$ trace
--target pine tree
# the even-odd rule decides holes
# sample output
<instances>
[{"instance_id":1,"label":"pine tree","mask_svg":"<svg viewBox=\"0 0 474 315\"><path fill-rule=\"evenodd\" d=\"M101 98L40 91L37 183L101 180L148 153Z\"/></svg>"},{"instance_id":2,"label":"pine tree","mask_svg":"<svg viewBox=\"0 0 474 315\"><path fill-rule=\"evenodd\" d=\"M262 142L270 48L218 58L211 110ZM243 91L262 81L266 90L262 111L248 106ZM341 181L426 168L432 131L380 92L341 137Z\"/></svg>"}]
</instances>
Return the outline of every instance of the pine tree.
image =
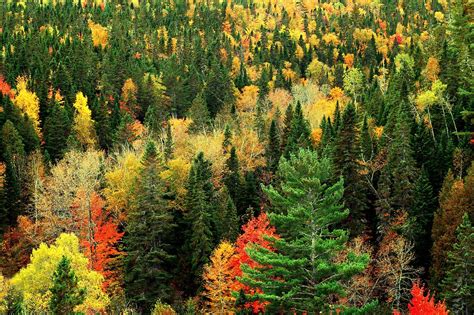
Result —
<instances>
[{"instance_id":1,"label":"pine tree","mask_svg":"<svg viewBox=\"0 0 474 315\"><path fill-rule=\"evenodd\" d=\"M67 138L69 137L70 129L70 121L67 112L64 107L59 104L55 103L52 105L48 116L46 117L43 129L44 139L45 143L44 148L48 153L52 161L55 162L62 158L67 148Z\"/></svg>"},{"instance_id":2,"label":"pine tree","mask_svg":"<svg viewBox=\"0 0 474 315\"><path fill-rule=\"evenodd\" d=\"M368 219L365 212L367 207L366 188L362 174L362 166L359 160L361 155L361 151L359 139L359 131L356 125L356 111L354 105L351 103L346 107L342 116L341 123L336 140L333 158L335 173L337 177L342 176L344 179L344 200L345 204L350 210L349 220L348 224L352 235L357 235L361 233Z\"/></svg>"},{"instance_id":3,"label":"pine tree","mask_svg":"<svg viewBox=\"0 0 474 315\"><path fill-rule=\"evenodd\" d=\"M216 206L214 202L215 194L215 190L211 180L212 175L210 162L204 158L204 154L200 151L193 162L191 168L187 185L186 206L186 221L189 227L185 243L185 252L189 253L188 256L190 261L191 273L195 285L199 286L203 266L208 263L210 255L215 244L217 244L216 237L217 232L215 226L215 220L219 219L216 213Z\"/></svg>"},{"instance_id":4,"label":"pine tree","mask_svg":"<svg viewBox=\"0 0 474 315\"><path fill-rule=\"evenodd\" d=\"M249 256L262 267L255 268L243 265L244 275L241 282L262 291L257 291L256 296L271 303L265 309L272 313L302 312L315 313L329 311L331 294L345 295L341 280L349 278L365 269L369 260L368 255L349 254L347 260L337 262L333 259L345 248L348 237L348 232L337 227L348 216L349 211L343 208L342 198L343 194L343 179L338 180L335 184L331 184L332 174L329 158L319 158L315 152L301 149L296 156L292 154L289 160L283 159L280 163L279 173L281 178L281 188L268 187L264 189L272 205L272 211L269 215L270 221L276 228L280 238L271 238L272 245L276 248L275 252L256 246L247 249Z\"/></svg>"},{"instance_id":5,"label":"pine tree","mask_svg":"<svg viewBox=\"0 0 474 315\"><path fill-rule=\"evenodd\" d=\"M256 106L255 121L255 127L259 141L263 142L264 140L265 125L265 118L264 120L262 106L261 102L257 102Z\"/></svg>"},{"instance_id":6,"label":"pine tree","mask_svg":"<svg viewBox=\"0 0 474 315\"><path fill-rule=\"evenodd\" d=\"M6 166L4 188L6 210L4 214L8 218L0 224L10 225L14 224L18 215L22 212L22 202L21 198L22 194L22 184L23 176L22 171L25 161L25 151L22 139L17 130L11 121L7 120L3 126L1 132L1 147L3 154L3 158Z\"/></svg>"},{"instance_id":7,"label":"pine tree","mask_svg":"<svg viewBox=\"0 0 474 315\"><path fill-rule=\"evenodd\" d=\"M165 143L164 154L165 162L167 162L172 159L173 153L173 139L172 135L171 124L169 120L168 120L166 124L166 136Z\"/></svg>"},{"instance_id":8,"label":"pine tree","mask_svg":"<svg viewBox=\"0 0 474 315\"><path fill-rule=\"evenodd\" d=\"M154 143L148 141L142 163L142 170L136 184L135 203L129 215L124 240L126 252L125 265L125 291L128 298L141 312L148 312L158 298L165 299L169 298L171 273L174 257L171 253L170 242L174 226L173 218L164 199L165 187L159 175L159 161Z\"/></svg>"},{"instance_id":9,"label":"pine tree","mask_svg":"<svg viewBox=\"0 0 474 315\"><path fill-rule=\"evenodd\" d=\"M457 229L457 240L453 247L452 251L448 252L447 271L446 276L442 282L443 294L451 311L456 314L466 315L471 314L474 309L474 263L472 259L474 256L474 229L467 213L465 213L462 222Z\"/></svg>"},{"instance_id":10,"label":"pine tree","mask_svg":"<svg viewBox=\"0 0 474 315\"><path fill-rule=\"evenodd\" d=\"M217 231L218 239L225 240L232 242L236 239L239 233L239 220L236 207L229 194L227 187L224 187L219 193L219 207L218 218L216 221L217 225L216 227Z\"/></svg>"},{"instance_id":11,"label":"pine tree","mask_svg":"<svg viewBox=\"0 0 474 315\"><path fill-rule=\"evenodd\" d=\"M242 193L242 180L239 167L239 162L235 147L231 147L230 155L226 162L226 170L223 181L227 188L230 196L235 204L239 210L239 215L242 215L242 209L240 209L241 202L240 198Z\"/></svg>"},{"instance_id":12,"label":"pine tree","mask_svg":"<svg viewBox=\"0 0 474 315\"><path fill-rule=\"evenodd\" d=\"M71 267L70 261L67 257L63 256L58 265L53 275L53 286L49 289L51 293L51 297L49 305L52 314L65 315L73 314L75 306L82 304L85 298L86 288L78 288L78 280L73 269Z\"/></svg>"},{"instance_id":13,"label":"pine tree","mask_svg":"<svg viewBox=\"0 0 474 315\"><path fill-rule=\"evenodd\" d=\"M280 149L280 137L279 132L276 121L273 119L270 126L269 130L267 146L265 154L267 161L267 166L270 171L274 173L277 169L281 154Z\"/></svg>"},{"instance_id":14,"label":"pine tree","mask_svg":"<svg viewBox=\"0 0 474 315\"><path fill-rule=\"evenodd\" d=\"M188 112L188 117L192 119L192 123L190 127L189 127L191 131L196 132L206 130L210 122L210 115L206 101L203 94L199 93L193 101L191 106Z\"/></svg>"},{"instance_id":15,"label":"pine tree","mask_svg":"<svg viewBox=\"0 0 474 315\"><path fill-rule=\"evenodd\" d=\"M292 120L293 118L293 108L291 104L287 107L285 114L283 130L281 138L281 147L280 152L285 152L286 146L288 142L288 138L290 133Z\"/></svg>"},{"instance_id":16,"label":"pine tree","mask_svg":"<svg viewBox=\"0 0 474 315\"><path fill-rule=\"evenodd\" d=\"M421 172L420 176L415 183L414 192L413 191L414 201L413 206L410 210L409 214L411 222L411 231L415 245L414 248L416 256L416 263L427 270L430 263L430 250L432 246L431 235L431 230L433 219L434 210L436 209L436 200L434 196L433 190L424 168Z\"/></svg>"},{"instance_id":17,"label":"pine tree","mask_svg":"<svg viewBox=\"0 0 474 315\"><path fill-rule=\"evenodd\" d=\"M290 131L288 135L287 143L285 148L284 155L287 159L291 153L297 152L301 148L311 148L310 133L310 127L308 121L306 120L302 111L301 104L302 103L298 102L295 108L292 119Z\"/></svg>"},{"instance_id":18,"label":"pine tree","mask_svg":"<svg viewBox=\"0 0 474 315\"><path fill-rule=\"evenodd\" d=\"M375 151L374 142L370 133L369 127L367 119L367 116L364 116L363 124L362 125L360 139L362 154L362 160L365 161L371 161L375 154Z\"/></svg>"},{"instance_id":19,"label":"pine tree","mask_svg":"<svg viewBox=\"0 0 474 315\"><path fill-rule=\"evenodd\" d=\"M223 153L226 154L229 152L229 148L232 146L232 132L229 124L227 124L225 125L224 134L224 139L222 143Z\"/></svg>"}]
</instances>

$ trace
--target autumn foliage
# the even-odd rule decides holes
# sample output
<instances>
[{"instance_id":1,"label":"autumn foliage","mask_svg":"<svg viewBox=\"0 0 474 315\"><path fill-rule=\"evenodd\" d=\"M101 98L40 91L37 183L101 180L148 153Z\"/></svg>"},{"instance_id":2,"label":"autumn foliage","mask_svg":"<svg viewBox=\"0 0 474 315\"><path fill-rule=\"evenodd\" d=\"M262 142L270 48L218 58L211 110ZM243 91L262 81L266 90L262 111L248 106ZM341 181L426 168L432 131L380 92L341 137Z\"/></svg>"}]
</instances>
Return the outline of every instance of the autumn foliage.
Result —
<instances>
[{"instance_id":1,"label":"autumn foliage","mask_svg":"<svg viewBox=\"0 0 474 315\"><path fill-rule=\"evenodd\" d=\"M266 237L273 237L277 238L278 236L274 227L270 225L270 222L265 212L256 217L250 220L247 224L242 227L243 232L237 239L235 253L233 257L231 258L229 263L234 277L234 281L230 285L233 291L239 292L241 289L247 294L252 295L254 291L240 282L237 278L238 277L242 276L242 271L241 266L245 264L253 268L259 265L251 259L245 249L251 244L256 244L270 250L272 249L271 243ZM263 311L266 304L260 301L254 301L246 304L246 307L251 308L254 313L256 314Z\"/></svg>"},{"instance_id":2,"label":"autumn foliage","mask_svg":"<svg viewBox=\"0 0 474 315\"><path fill-rule=\"evenodd\" d=\"M430 296L429 291L425 293L425 289L418 282L414 282L411 291L412 298L408 305L409 315L447 315L448 311L445 306L444 302L435 302L434 296ZM393 315L399 315L401 314L398 310L394 310Z\"/></svg>"}]
</instances>

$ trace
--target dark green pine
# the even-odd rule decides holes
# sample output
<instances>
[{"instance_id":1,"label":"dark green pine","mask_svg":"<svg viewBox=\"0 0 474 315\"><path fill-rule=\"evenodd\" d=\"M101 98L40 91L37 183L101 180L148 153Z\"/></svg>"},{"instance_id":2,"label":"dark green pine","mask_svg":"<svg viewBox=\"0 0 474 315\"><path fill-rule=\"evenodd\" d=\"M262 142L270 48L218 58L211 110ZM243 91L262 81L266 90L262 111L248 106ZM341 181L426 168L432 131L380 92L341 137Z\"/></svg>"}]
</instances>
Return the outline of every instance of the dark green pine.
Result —
<instances>
[{"instance_id":1,"label":"dark green pine","mask_svg":"<svg viewBox=\"0 0 474 315\"><path fill-rule=\"evenodd\" d=\"M280 137L278 127L276 121L272 120L269 131L268 135L268 139L267 146L265 153L267 161L267 166L269 170L273 173L275 173L277 169L281 154L280 147Z\"/></svg>"},{"instance_id":2,"label":"dark green pine","mask_svg":"<svg viewBox=\"0 0 474 315\"><path fill-rule=\"evenodd\" d=\"M154 142L148 142L146 148L142 162L142 169L135 186L135 199L132 209L129 214L124 241L126 251L125 266L125 293L130 302L134 303L141 312L148 312L152 307L157 299L168 300L171 292L171 271L174 265L174 257L171 253L170 243L175 225L167 203L163 198L165 191L165 186L159 175L159 160Z\"/></svg>"},{"instance_id":3,"label":"dark green pine","mask_svg":"<svg viewBox=\"0 0 474 315\"><path fill-rule=\"evenodd\" d=\"M53 275L52 282L53 282L52 287L48 290L51 292L51 296L49 304L49 308L52 314L59 315L65 315L74 314L74 308L84 302L86 293L86 288L79 288L78 283L78 279L74 271L71 266L70 259L64 256L63 255Z\"/></svg>"},{"instance_id":4,"label":"dark green pine","mask_svg":"<svg viewBox=\"0 0 474 315\"><path fill-rule=\"evenodd\" d=\"M235 147L232 147L230 153L229 157L226 162L226 168L224 177L223 181L226 186L230 196L235 205L239 208L241 204L241 199L240 201L242 190L242 178L240 173L238 157L236 151ZM239 210L239 215L242 215L240 208Z\"/></svg>"},{"instance_id":5,"label":"dark green pine","mask_svg":"<svg viewBox=\"0 0 474 315\"><path fill-rule=\"evenodd\" d=\"M288 136L287 143L285 148L284 155L287 159L291 153L297 152L301 148L311 148L310 133L310 127L308 121L306 120L302 111L301 104L302 103L298 102L295 108L292 119L291 123L291 127Z\"/></svg>"},{"instance_id":6,"label":"dark green pine","mask_svg":"<svg viewBox=\"0 0 474 315\"><path fill-rule=\"evenodd\" d=\"M166 134L165 143L164 154L165 162L167 162L172 159L173 155L173 146L174 146L173 142L173 138L172 134L171 125L170 121L168 120L166 124Z\"/></svg>"},{"instance_id":7,"label":"dark green pine","mask_svg":"<svg viewBox=\"0 0 474 315\"><path fill-rule=\"evenodd\" d=\"M44 142L44 150L47 151L50 157L51 161L55 162L61 159L66 151L67 147L67 140L69 136L70 130L70 121L66 110L60 104L54 103L51 105L49 113L45 120L43 130Z\"/></svg>"},{"instance_id":8,"label":"dark green pine","mask_svg":"<svg viewBox=\"0 0 474 315\"><path fill-rule=\"evenodd\" d=\"M193 101L191 106L188 112L188 117L192 119L192 123L189 128L191 132L201 132L207 129L210 123L210 113L208 109L208 106L205 99L203 93L199 93Z\"/></svg>"}]
</instances>

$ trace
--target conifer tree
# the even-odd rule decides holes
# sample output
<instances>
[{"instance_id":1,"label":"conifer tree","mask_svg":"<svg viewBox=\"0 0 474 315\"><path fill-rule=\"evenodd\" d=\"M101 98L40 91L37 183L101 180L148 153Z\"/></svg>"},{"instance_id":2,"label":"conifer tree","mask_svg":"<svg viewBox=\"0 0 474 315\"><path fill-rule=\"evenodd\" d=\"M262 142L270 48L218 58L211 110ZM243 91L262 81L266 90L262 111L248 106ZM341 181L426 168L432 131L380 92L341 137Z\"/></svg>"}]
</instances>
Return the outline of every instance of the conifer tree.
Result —
<instances>
[{"instance_id":1,"label":"conifer tree","mask_svg":"<svg viewBox=\"0 0 474 315\"><path fill-rule=\"evenodd\" d=\"M141 312L148 312L152 307L158 298L165 299L169 298L170 289L170 271L174 258L171 253L170 242L170 237L174 227L173 218L164 199L165 187L159 175L159 161L154 143L148 141L144 155L141 173L136 183L135 200L132 211L129 215L124 240L126 252L125 265L125 291L128 298Z\"/></svg>"},{"instance_id":2,"label":"conifer tree","mask_svg":"<svg viewBox=\"0 0 474 315\"><path fill-rule=\"evenodd\" d=\"M230 196L237 207L240 211L239 210L239 215L242 215L242 209L238 208L241 204L240 200L242 191L242 178L240 174L239 162L235 147L232 147L230 153L229 157L226 162L226 172L223 180L226 186Z\"/></svg>"},{"instance_id":3,"label":"conifer tree","mask_svg":"<svg viewBox=\"0 0 474 315\"><path fill-rule=\"evenodd\" d=\"M244 264L242 282L259 290L255 296L271 303L266 307L267 312L284 313L289 311L315 313L330 311L330 294L345 295L341 280L349 278L365 269L369 259L367 255L358 256L354 254L347 255L347 260L337 262L333 259L343 250L348 239L348 232L337 227L348 216L349 211L343 208L342 198L343 194L343 180L341 179L332 185L332 172L329 158L319 158L315 152L301 149L296 155L292 154L289 160L283 159L280 163L279 174L281 178L281 188L268 187L264 189L272 205L272 211L269 215L270 221L276 228L280 238L270 238L275 249L275 253L257 245L248 249L249 256L262 267L252 268Z\"/></svg>"},{"instance_id":4,"label":"conifer tree","mask_svg":"<svg viewBox=\"0 0 474 315\"><path fill-rule=\"evenodd\" d=\"M474 257L474 229L469 218L468 213L465 213L462 221L457 230L457 240L452 249L448 254L447 267L448 265L446 276L442 282L443 294L446 300L450 310L457 314L467 315L472 313L474 309L474 263L471 258Z\"/></svg>"},{"instance_id":5,"label":"conifer tree","mask_svg":"<svg viewBox=\"0 0 474 315\"><path fill-rule=\"evenodd\" d=\"M51 105L50 114L46 117L43 130L44 140L45 141L44 148L48 153L52 161L55 162L62 158L67 148L67 138L69 137L70 129L70 121L67 113L64 107L59 104L55 103Z\"/></svg>"},{"instance_id":6,"label":"conifer tree","mask_svg":"<svg viewBox=\"0 0 474 315\"><path fill-rule=\"evenodd\" d=\"M232 144L232 132L229 124L226 124L224 131L224 139L222 143L223 153L226 154L228 153Z\"/></svg>"},{"instance_id":7,"label":"conifer tree","mask_svg":"<svg viewBox=\"0 0 474 315\"><path fill-rule=\"evenodd\" d=\"M362 154L362 160L365 161L371 161L375 154L375 151L374 142L370 133L369 127L367 119L367 116L364 116L364 118L361 130L360 139Z\"/></svg>"},{"instance_id":8,"label":"conifer tree","mask_svg":"<svg viewBox=\"0 0 474 315\"><path fill-rule=\"evenodd\" d=\"M280 149L280 137L279 132L276 121L273 119L270 126L266 151L267 166L270 171L274 173L277 169L281 154Z\"/></svg>"},{"instance_id":9,"label":"conifer tree","mask_svg":"<svg viewBox=\"0 0 474 315\"><path fill-rule=\"evenodd\" d=\"M210 122L210 115L206 101L203 94L199 93L193 101L191 106L188 112L188 117L192 119L192 123L189 129L194 132L205 130L208 126Z\"/></svg>"},{"instance_id":10,"label":"conifer tree","mask_svg":"<svg viewBox=\"0 0 474 315\"><path fill-rule=\"evenodd\" d=\"M357 235L362 231L367 220L365 211L367 207L366 188L362 175L362 166L359 160L361 153L359 138L359 131L356 125L356 111L354 105L351 103L346 107L342 116L340 128L336 140L333 158L335 174L337 177L342 176L344 179L344 198L345 205L350 211L348 224L352 235Z\"/></svg>"},{"instance_id":11,"label":"conifer tree","mask_svg":"<svg viewBox=\"0 0 474 315\"><path fill-rule=\"evenodd\" d=\"M50 289L51 295L50 303L49 304L51 313L57 315L66 315L73 314L75 306L82 304L85 298L86 288L78 288L78 280L73 269L71 267L70 261L67 257L63 256L58 265L53 275L53 284Z\"/></svg>"},{"instance_id":12,"label":"conifer tree","mask_svg":"<svg viewBox=\"0 0 474 315\"><path fill-rule=\"evenodd\" d=\"M186 206L186 220L189 228L186 239L185 250L189 255L191 271L195 285L199 285L203 267L208 261L214 246L217 243L215 239L217 233L215 227L215 220L217 219L216 210L216 206L214 201L215 195L215 190L211 181L211 163L204 158L204 154L200 151L193 162L191 168L187 185Z\"/></svg>"},{"instance_id":13,"label":"conifer tree","mask_svg":"<svg viewBox=\"0 0 474 315\"><path fill-rule=\"evenodd\" d=\"M288 142L288 138L290 133L292 120L293 118L293 107L290 103L287 108L285 113L283 130L281 138L281 152L285 152L286 146Z\"/></svg>"},{"instance_id":14,"label":"conifer tree","mask_svg":"<svg viewBox=\"0 0 474 315\"><path fill-rule=\"evenodd\" d=\"M302 103L298 102L295 108L292 118L291 123L291 127L288 136L287 143L285 148L284 155L287 159L291 153L297 152L301 148L307 148L311 147L310 134L310 129L308 121L306 120L302 111L301 104Z\"/></svg>"},{"instance_id":15,"label":"conifer tree","mask_svg":"<svg viewBox=\"0 0 474 315\"><path fill-rule=\"evenodd\" d=\"M227 187L224 187L219 193L219 208L218 217L216 221L217 225L216 227L218 239L223 240L227 240L231 242L235 241L239 233L239 220L236 207L229 194Z\"/></svg>"},{"instance_id":16,"label":"conifer tree","mask_svg":"<svg viewBox=\"0 0 474 315\"><path fill-rule=\"evenodd\" d=\"M166 124L166 136L165 143L164 154L165 162L168 162L171 158L172 160L173 152L173 138L172 134L171 125L170 121L168 120Z\"/></svg>"}]
</instances>

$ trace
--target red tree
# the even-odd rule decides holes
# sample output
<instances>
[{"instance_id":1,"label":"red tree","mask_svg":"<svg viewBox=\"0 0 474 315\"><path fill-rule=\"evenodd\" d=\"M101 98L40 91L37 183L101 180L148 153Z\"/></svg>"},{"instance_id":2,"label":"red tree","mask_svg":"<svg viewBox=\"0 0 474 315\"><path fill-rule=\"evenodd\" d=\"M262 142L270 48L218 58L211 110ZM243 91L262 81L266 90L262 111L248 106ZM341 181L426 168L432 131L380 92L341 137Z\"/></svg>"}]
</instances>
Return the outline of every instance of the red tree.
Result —
<instances>
[{"instance_id":1,"label":"red tree","mask_svg":"<svg viewBox=\"0 0 474 315\"><path fill-rule=\"evenodd\" d=\"M416 282L414 282L411 290L412 298L408 305L409 315L448 315L448 312L444 303L445 302L435 302L434 296L430 296L429 290L425 296L425 289ZM400 311L394 310L393 315L400 315Z\"/></svg>"},{"instance_id":2,"label":"red tree","mask_svg":"<svg viewBox=\"0 0 474 315\"><path fill-rule=\"evenodd\" d=\"M84 237L81 244L86 250L86 254L90 260L92 268L102 274L105 279L104 284L104 290L110 291L111 287L119 283L120 272L113 266L113 264L119 256L123 255L123 253L117 249L117 245L124 233L118 231L118 226L113 220L108 212L103 210L104 202L100 196L94 193L91 199L91 207L93 226L93 240L91 243L88 238Z\"/></svg>"},{"instance_id":3,"label":"red tree","mask_svg":"<svg viewBox=\"0 0 474 315\"><path fill-rule=\"evenodd\" d=\"M249 244L257 244L267 249L273 250L269 241L265 239L265 236L278 238L275 228L271 226L266 214L263 213L248 222L247 224L243 226L243 233L237 238L236 245L236 251L234 255L230 260L229 264L233 272L234 281L231 285L232 290L238 292L242 290L247 294L252 295L255 291L247 286L238 281L236 277L242 276L242 272L241 268L242 264L246 264L253 268L258 266L258 264L250 258L245 250ZM261 301L254 301L246 304L246 308L251 308L254 313L263 312L266 303Z\"/></svg>"}]
</instances>

